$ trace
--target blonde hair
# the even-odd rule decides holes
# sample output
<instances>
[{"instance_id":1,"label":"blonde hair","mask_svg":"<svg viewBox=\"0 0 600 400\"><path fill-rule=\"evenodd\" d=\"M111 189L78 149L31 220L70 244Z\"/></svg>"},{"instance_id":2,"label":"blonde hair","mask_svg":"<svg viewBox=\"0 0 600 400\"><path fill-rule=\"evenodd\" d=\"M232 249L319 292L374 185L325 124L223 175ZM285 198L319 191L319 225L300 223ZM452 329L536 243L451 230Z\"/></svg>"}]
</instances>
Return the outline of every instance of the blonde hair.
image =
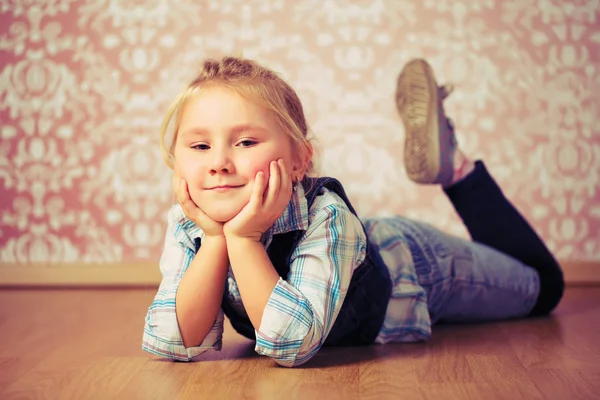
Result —
<instances>
[{"instance_id":1,"label":"blonde hair","mask_svg":"<svg viewBox=\"0 0 600 400\"><path fill-rule=\"evenodd\" d=\"M161 153L167 165L172 169L174 164L174 150L178 134L182 112L188 99L197 93L197 89L212 86L220 86L230 88L246 98L254 101L273 112L280 127L290 138L299 160L305 160L311 151L311 145L308 136L308 129L302 105L295 91L281 78L273 71L251 60L234 57L225 57L219 61L210 58L204 62L203 67L198 75L177 97L168 110L161 126L160 137ZM165 137L173 119L175 117L172 142L167 146ZM315 173L315 167L311 158L306 171L307 175Z\"/></svg>"}]
</instances>

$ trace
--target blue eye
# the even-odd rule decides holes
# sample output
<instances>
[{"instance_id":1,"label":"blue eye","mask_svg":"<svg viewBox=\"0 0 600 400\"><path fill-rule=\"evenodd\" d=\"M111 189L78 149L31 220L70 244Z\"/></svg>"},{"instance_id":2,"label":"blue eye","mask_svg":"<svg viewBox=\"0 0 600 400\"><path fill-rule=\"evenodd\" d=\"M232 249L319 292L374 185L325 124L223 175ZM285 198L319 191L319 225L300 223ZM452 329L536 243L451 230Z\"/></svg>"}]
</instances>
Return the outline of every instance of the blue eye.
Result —
<instances>
[{"instance_id":1,"label":"blue eye","mask_svg":"<svg viewBox=\"0 0 600 400\"><path fill-rule=\"evenodd\" d=\"M193 149L200 150L207 150L211 147L205 144L199 144L192 146Z\"/></svg>"},{"instance_id":2,"label":"blue eye","mask_svg":"<svg viewBox=\"0 0 600 400\"><path fill-rule=\"evenodd\" d=\"M254 145L258 143L257 142L253 140L244 140L238 143L238 145L242 147L249 147Z\"/></svg>"}]
</instances>

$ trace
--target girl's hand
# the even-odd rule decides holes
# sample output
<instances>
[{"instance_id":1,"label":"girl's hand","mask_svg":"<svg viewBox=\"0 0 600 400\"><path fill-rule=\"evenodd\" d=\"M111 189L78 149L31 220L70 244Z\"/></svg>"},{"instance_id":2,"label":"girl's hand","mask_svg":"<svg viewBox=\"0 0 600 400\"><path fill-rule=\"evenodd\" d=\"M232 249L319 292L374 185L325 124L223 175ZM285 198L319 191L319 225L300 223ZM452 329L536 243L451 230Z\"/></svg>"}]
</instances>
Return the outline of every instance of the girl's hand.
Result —
<instances>
[{"instance_id":1,"label":"girl's hand","mask_svg":"<svg viewBox=\"0 0 600 400\"><path fill-rule=\"evenodd\" d=\"M175 167L173 178L173 186L176 197L186 216L198 226L200 227L207 237L223 237L223 223L217 222L208 217L195 203L190 196L187 183L179 174Z\"/></svg>"},{"instance_id":2,"label":"girl's hand","mask_svg":"<svg viewBox=\"0 0 600 400\"><path fill-rule=\"evenodd\" d=\"M290 200L292 192L292 184L290 175L288 173L282 160L270 162L270 178L267 186L263 171L258 172L255 178L253 190L248 204L232 219L224 224L224 233L227 238L244 238L259 242L263 233L282 215Z\"/></svg>"}]
</instances>

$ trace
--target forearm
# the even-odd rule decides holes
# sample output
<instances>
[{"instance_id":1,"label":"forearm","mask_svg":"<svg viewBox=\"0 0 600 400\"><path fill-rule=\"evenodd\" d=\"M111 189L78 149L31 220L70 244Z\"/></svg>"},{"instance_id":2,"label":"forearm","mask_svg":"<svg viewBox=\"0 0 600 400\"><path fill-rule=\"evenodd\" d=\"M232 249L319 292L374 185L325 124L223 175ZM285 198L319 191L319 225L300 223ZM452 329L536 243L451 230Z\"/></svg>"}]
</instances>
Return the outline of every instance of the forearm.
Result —
<instances>
[{"instance_id":1,"label":"forearm","mask_svg":"<svg viewBox=\"0 0 600 400\"><path fill-rule=\"evenodd\" d=\"M273 266L262 244L248 239L233 239L227 238L227 250L232 268L245 309L256 331L260 328L263 313L271 294L279 279L279 275Z\"/></svg>"},{"instance_id":2,"label":"forearm","mask_svg":"<svg viewBox=\"0 0 600 400\"><path fill-rule=\"evenodd\" d=\"M221 305L228 268L227 245L224 238L215 238L207 237L182 278L180 282L176 296L176 315L185 348L199 345L209 332L214 323Z\"/></svg>"}]
</instances>

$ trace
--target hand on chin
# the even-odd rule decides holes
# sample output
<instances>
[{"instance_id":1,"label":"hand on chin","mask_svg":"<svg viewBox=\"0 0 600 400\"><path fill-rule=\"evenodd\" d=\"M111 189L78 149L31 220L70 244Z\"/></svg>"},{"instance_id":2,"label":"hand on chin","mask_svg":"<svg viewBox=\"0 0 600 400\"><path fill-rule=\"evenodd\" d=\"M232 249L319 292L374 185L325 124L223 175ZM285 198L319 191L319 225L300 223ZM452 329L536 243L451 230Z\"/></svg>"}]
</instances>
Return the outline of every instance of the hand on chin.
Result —
<instances>
[{"instance_id":1,"label":"hand on chin","mask_svg":"<svg viewBox=\"0 0 600 400\"><path fill-rule=\"evenodd\" d=\"M290 176L286 169L282 159L270 163L270 172L268 182L263 171L259 171L256 175L250 198L248 202L235 217L224 223L224 233L227 238L247 239L258 242L261 238L263 233L282 215L290 200L292 192L292 184Z\"/></svg>"}]
</instances>

